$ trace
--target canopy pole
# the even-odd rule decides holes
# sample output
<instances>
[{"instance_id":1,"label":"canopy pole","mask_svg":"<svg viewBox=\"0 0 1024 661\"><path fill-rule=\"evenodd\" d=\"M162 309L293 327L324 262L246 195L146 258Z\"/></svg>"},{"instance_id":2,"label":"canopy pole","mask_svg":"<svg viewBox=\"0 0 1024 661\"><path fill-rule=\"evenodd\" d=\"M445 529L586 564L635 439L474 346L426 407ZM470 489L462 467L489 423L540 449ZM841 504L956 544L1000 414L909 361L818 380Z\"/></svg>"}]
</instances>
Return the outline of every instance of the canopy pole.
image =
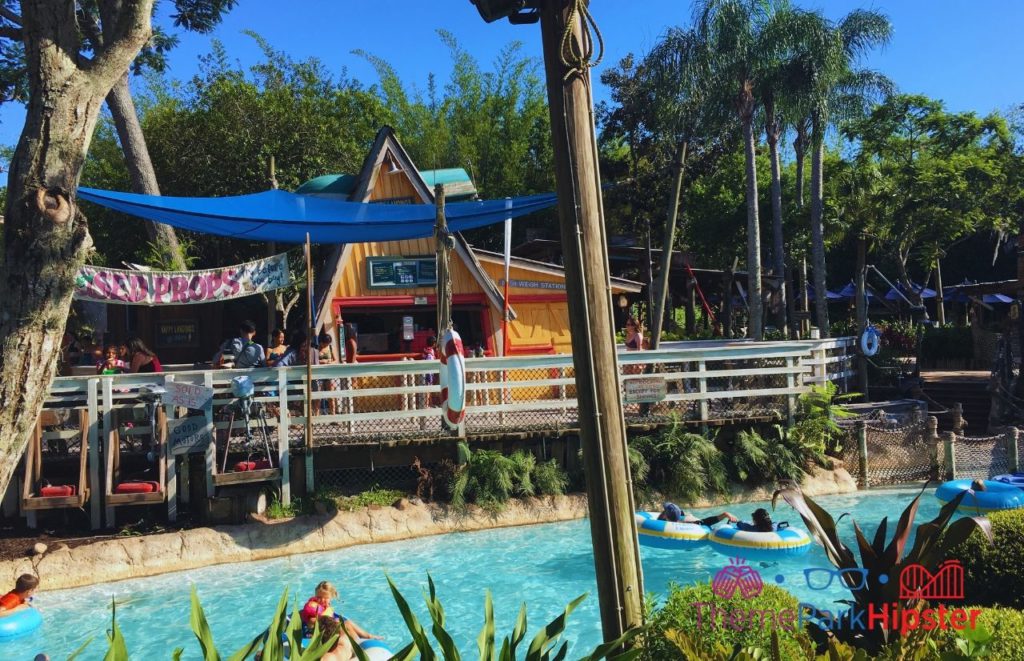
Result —
<instances>
[{"instance_id":1,"label":"canopy pole","mask_svg":"<svg viewBox=\"0 0 1024 661\"><path fill-rule=\"evenodd\" d=\"M315 318L313 312L313 275L311 259L311 248L310 235L307 231L305 246L305 259L306 265L308 330L306 341L307 356L306 365L306 377L305 400L306 407L305 438L305 449L306 493L311 495L314 491L313 443L312 424L313 411L312 404L312 364L313 358L312 347L315 330Z\"/></svg>"},{"instance_id":2,"label":"canopy pole","mask_svg":"<svg viewBox=\"0 0 1024 661\"><path fill-rule=\"evenodd\" d=\"M448 230L445 213L445 192L443 184L436 184L434 189L436 210L435 223L435 231L437 274L437 311L438 319L437 336L439 344L443 335L451 326L451 313L452 291L449 270L449 251L453 243L452 238Z\"/></svg>"}]
</instances>

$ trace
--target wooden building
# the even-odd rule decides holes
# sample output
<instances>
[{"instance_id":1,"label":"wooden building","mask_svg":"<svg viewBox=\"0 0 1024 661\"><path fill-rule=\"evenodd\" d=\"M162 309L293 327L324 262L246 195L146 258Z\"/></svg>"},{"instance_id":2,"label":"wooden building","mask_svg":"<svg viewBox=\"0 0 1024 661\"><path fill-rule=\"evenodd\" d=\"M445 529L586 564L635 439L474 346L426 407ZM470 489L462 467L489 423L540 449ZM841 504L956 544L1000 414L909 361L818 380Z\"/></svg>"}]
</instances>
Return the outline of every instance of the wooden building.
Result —
<instances>
[{"instance_id":1,"label":"wooden building","mask_svg":"<svg viewBox=\"0 0 1024 661\"><path fill-rule=\"evenodd\" d=\"M317 327L332 329L349 322L356 327L360 356L386 360L420 352L428 336L436 334L436 294L435 243L433 237L411 240L337 245L318 279ZM445 186L446 201L454 202L476 198L476 188L462 168L419 172L389 126L381 129L358 175L327 175L305 183L297 192L310 194L343 196L350 201L398 204L434 202L433 187L438 182ZM561 266L514 257L510 265L509 303L512 320L508 329L512 354L563 353L571 352L564 272ZM453 294L452 319L467 348L480 348L488 355L500 355L503 350L502 328L504 273L503 255L474 249L457 233L450 267ZM612 284L613 296L638 296L641 284L616 278Z\"/></svg>"}]
</instances>

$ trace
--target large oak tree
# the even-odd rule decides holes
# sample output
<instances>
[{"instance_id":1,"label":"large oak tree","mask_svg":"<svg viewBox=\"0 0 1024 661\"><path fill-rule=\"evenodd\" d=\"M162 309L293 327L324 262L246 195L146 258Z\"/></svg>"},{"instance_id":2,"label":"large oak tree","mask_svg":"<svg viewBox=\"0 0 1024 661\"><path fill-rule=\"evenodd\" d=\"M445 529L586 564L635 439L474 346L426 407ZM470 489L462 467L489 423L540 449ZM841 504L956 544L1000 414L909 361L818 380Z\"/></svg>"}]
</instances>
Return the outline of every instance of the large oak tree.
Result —
<instances>
[{"instance_id":1,"label":"large oak tree","mask_svg":"<svg viewBox=\"0 0 1024 661\"><path fill-rule=\"evenodd\" d=\"M11 163L4 229L4 254L0 269L0 434L0 493L4 493L44 402L56 365L72 298L74 277L92 246L86 219L77 206L76 189L93 131L108 92L123 75L151 34L152 0L125 0L109 30L105 48L90 58L82 55L82 31L73 0L35 0L21 3L21 28L5 27L4 36L20 38L24 45L28 102L25 124Z\"/></svg>"}]
</instances>

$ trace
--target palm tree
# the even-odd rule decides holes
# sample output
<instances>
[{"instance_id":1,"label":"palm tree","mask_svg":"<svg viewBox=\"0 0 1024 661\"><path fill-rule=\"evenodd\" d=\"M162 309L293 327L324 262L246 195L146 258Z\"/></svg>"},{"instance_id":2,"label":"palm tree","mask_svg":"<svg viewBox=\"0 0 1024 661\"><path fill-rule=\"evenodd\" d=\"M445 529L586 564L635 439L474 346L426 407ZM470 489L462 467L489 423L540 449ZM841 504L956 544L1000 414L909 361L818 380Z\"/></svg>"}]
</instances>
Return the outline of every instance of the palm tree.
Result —
<instances>
[{"instance_id":1,"label":"palm tree","mask_svg":"<svg viewBox=\"0 0 1024 661\"><path fill-rule=\"evenodd\" d=\"M700 0L695 7L696 22L702 39L706 40L713 59L713 86L723 91L742 125L746 172L747 230L747 260L749 323L748 334L758 341L763 338L760 229L756 165L756 142L753 125L758 101L755 90L762 68L761 28L766 20L771 3L764 4L748 0Z\"/></svg>"},{"instance_id":2,"label":"palm tree","mask_svg":"<svg viewBox=\"0 0 1024 661\"><path fill-rule=\"evenodd\" d=\"M648 93L642 96L650 104L646 111L649 121L649 128L654 135L666 137L671 141L673 154L673 182L670 189L658 279L655 286L654 305L650 331L652 349L657 349L660 339L668 290L669 278L683 183L688 157L696 140L706 144L716 141L725 121L716 114L717 106L709 102L710 90L710 56L706 41L696 31L672 28L645 58L644 68Z\"/></svg>"},{"instance_id":3,"label":"palm tree","mask_svg":"<svg viewBox=\"0 0 1024 661\"><path fill-rule=\"evenodd\" d=\"M819 13L807 13L802 29L801 46L803 51L797 59L804 116L810 118L811 176L811 249L814 278L816 322L824 337L829 334L829 326L826 293L826 270L823 219L823 166L825 134L829 126L862 111L874 98L891 90L892 84L882 75L872 71L856 69L856 64L867 51L887 43L892 36L892 26L885 14L869 10L855 10L837 23L830 22Z\"/></svg>"}]
</instances>

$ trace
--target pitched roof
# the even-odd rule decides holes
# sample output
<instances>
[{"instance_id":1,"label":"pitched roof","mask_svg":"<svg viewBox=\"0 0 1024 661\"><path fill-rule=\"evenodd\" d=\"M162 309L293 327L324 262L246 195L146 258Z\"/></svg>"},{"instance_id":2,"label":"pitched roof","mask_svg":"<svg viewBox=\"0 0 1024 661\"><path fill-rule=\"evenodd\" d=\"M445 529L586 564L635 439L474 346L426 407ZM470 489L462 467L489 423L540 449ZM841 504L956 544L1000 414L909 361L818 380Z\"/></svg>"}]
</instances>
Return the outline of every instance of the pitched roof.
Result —
<instances>
[{"instance_id":1,"label":"pitched roof","mask_svg":"<svg viewBox=\"0 0 1024 661\"><path fill-rule=\"evenodd\" d=\"M350 187L347 197L350 201L369 202L382 164L389 155L407 176L423 203L434 203L433 186L436 182L445 186L446 200L450 186L455 197L466 197L470 188L475 196L476 190L464 169L458 168L420 172L389 126L383 126L378 132L358 175L326 175L307 182L300 188L320 186L323 192L308 190L302 191L311 194L338 195L343 190ZM316 328L323 325L331 308L331 301L340 281L341 271L349 252L347 244L337 244L329 253L316 285ZM484 271L461 234L456 234L455 250L492 304L501 309L504 304L502 293ZM336 190L328 190L333 185ZM429 175L429 182L424 175Z\"/></svg>"}]
</instances>

